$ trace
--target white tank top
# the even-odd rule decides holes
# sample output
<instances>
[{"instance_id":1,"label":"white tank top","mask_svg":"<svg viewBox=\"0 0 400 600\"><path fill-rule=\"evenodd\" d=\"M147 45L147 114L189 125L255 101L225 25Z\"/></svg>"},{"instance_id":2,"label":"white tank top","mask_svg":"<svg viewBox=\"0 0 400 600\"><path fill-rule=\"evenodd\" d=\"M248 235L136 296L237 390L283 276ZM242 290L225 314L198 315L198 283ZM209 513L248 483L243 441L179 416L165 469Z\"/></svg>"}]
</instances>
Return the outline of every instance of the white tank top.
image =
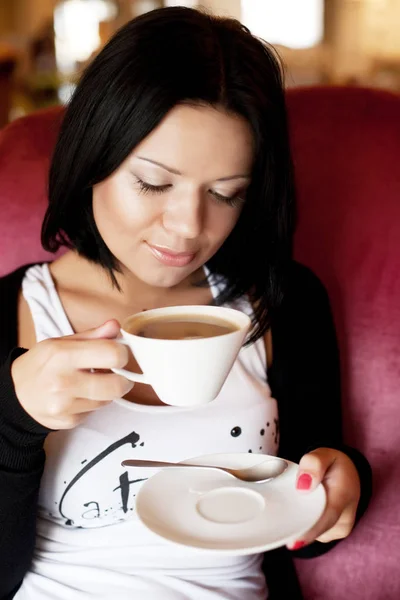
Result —
<instances>
[{"instance_id":1,"label":"white tank top","mask_svg":"<svg viewBox=\"0 0 400 600\"><path fill-rule=\"evenodd\" d=\"M190 410L173 407L139 405L120 399L93 413L76 429L51 433L45 443L46 463L40 489L36 546L32 564L17 595L16 600L86 600L90 598L128 600L265 600L267 593L261 566L262 555L228 557L196 552L164 541L145 528L135 514L135 496L147 474L142 470L121 468L122 459L135 458L177 461L202 454L245 452L276 454L279 442L277 404L266 381L265 343L261 339L254 344L242 349L217 399L204 407ZM48 264L31 267L26 273L22 285L23 293L32 313L37 340L74 334L54 285ZM246 300L234 305L251 314L251 306ZM214 298L219 291L209 277Z\"/></svg>"}]
</instances>

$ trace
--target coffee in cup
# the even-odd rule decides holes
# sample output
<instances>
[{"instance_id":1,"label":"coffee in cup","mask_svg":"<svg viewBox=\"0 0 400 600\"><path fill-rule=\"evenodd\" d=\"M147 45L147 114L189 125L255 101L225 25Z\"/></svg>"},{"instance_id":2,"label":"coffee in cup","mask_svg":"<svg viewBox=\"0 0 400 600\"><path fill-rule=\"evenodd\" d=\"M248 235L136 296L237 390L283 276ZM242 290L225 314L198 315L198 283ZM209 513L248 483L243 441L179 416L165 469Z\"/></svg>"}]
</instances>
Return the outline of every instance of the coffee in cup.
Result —
<instances>
[{"instance_id":1,"label":"coffee in cup","mask_svg":"<svg viewBox=\"0 0 400 600\"><path fill-rule=\"evenodd\" d=\"M142 337L155 339L174 340L182 340L214 337L231 333L238 330L239 326L231 321L210 315L195 314L189 315L179 313L175 315L162 315L158 317L145 317L135 323L134 327L130 329L129 333Z\"/></svg>"}]
</instances>

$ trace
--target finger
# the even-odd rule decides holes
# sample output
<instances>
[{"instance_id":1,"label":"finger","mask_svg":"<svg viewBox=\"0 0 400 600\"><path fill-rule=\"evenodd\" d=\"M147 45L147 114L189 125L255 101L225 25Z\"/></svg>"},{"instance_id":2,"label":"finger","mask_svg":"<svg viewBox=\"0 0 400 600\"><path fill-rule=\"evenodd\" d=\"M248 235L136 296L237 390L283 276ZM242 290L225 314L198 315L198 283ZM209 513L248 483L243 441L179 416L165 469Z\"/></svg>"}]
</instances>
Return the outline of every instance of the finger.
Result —
<instances>
[{"instance_id":1,"label":"finger","mask_svg":"<svg viewBox=\"0 0 400 600\"><path fill-rule=\"evenodd\" d=\"M328 505L322 516L315 526L308 531L302 538L304 545L307 545L313 542L319 537L326 532L334 528L338 522L342 514L343 510L343 506Z\"/></svg>"},{"instance_id":2,"label":"finger","mask_svg":"<svg viewBox=\"0 0 400 600\"><path fill-rule=\"evenodd\" d=\"M356 507L352 501L348 505L343 508L343 505L331 506L328 507L319 521L303 538L304 545L310 543L316 540L326 543L334 540L341 539L348 536L353 528L355 520Z\"/></svg>"},{"instance_id":3,"label":"finger","mask_svg":"<svg viewBox=\"0 0 400 600\"><path fill-rule=\"evenodd\" d=\"M325 512L318 523L308 532L307 536L310 540L317 539L321 541L329 541L340 538L345 537L350 533L354 526L356 517L358 503L351 497L346 505L346 499L348 495L343 493L342 495L337 495L334 500L330 500Z\"/></svg>"},{"instance_id":4,"label":"finger","mask_svg":"<svg viewBox=\"0 0 400 600\"><path fill-rule=\"evenodd\" d=\"M335 462L336 456L335 452L328 448L318 448L318 449L303 456L299 464L296 483L296 489L302 492L306 492L313 491L326 477L329 471Z\"/></svg>"},{"instance_id":5,"label":"finger","mask_svg":"<svg viewBox=\"0 0 400 600\"><path fill-rule=\"evenodd\" d=\"M291 550L297 550L313 542L324 533L333 528L339 519L342 511L334 506L327 506L322 516L314 527L311 529L299 539L296 540L286 545Z\"/></svg>"},{"instance_id":6,"label":"finger","mask_svg":"<svg viewBox=\"0 0 400 600\"><path fill-rule=\"evenodd\" d=\"M92 412L106 406L112 402L112 400L107 401L103 401L89 400L85 398L75 398L73 405L72 410L75 415L87 413Z\"/></svg>"},{"instance_id":7,"label":"finger","mask_svg":"<svg viewBox=\"0 0 400 600\"><path fill-rule=\"evenodd\" d=\"M335 540L342 539L348 536L351 532L354 526L355 520L355 512L350 505L342 514L338 521L336 522L334 526L316 537L316 540L323 543L327 543Z\"/></svg>"},{"instance_id":8,"label":"finger","mask_svg":"<svg viewBox=\"0 0 400 600\"><path fill-rule=\"evenodd\" d=\"M92 373L81 371L74 375L73 385L70 390L71 395L78 398L84 398L91 401L107 402L117 398L121 398L127 394L133 387L134 383L121 376L111 373Z\"/></svg>"},{"instance_id":9,"label":"finger","mask_svg":"<svg viewBox=\"0 0 400 600\"><path fill-rule=\"evenodd\" d=\"M127 347L113 340L105 339L77 340L71 337L50 342L53 344L54 359L66 370L77 369L102 369L123 368L127 363L129 359L129 352Z\"/></svg>"},{"instance_id":10,"label":"finger","mask_svg":"<svg viewBox=\"0 0 400 600\"><path fill-rule=\"evenodd\" d=\"M97 339L106 338L110 339L115 338L118 334L120 330L120 326L119 322L115 319L111 319L102 324L95 328L90 329L67 337L70 339L81 340Z\"/></svg>"}]
</instances>

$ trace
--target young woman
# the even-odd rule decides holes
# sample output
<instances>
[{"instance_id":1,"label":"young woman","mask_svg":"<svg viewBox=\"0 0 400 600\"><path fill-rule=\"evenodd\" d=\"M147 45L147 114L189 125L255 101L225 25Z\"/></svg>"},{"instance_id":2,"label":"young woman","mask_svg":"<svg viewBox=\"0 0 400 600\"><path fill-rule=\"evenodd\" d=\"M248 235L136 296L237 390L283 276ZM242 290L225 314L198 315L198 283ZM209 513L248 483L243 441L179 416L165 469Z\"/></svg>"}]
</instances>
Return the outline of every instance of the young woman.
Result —
<instances>
[{"instance_id":1,"label":"young woman","mask_svg":"<svg viewBox=\"0 0 400 600\"><path fill-rule=\"evenodd\" d=\"M370 491L369 465L357 451L342 445L338 356L329 304L323 286L309 270L293 261L294 190L281 71L273 50L236 21L216 18L190 9L176 8L150 12L123 27L87 69L67 110L50 169L49 204L42 231L43 246L53 251L64 245L69 251L52 263L26 266L0 280L1 313L0 442L0 598L24 600L75 600L88 598L228 600L296 597L296 582L288 576L290 550L303 557L319 555L348 534L366 506ZM120 460L130 457L176 460L215 452L266 452L300 462L298 493L307 493L322 481L327 491L327 509L316 526L288 549L261 555L229 557L206 553L199 555L156 539L136 518L134 499L141 482L141 472L122 468ZM241 352L219 397L202 410L182 411L164 405L149 386L133 385L110 370L128 363L127 349L116 342L120 321L134 312L162 306L213 303L234 306L252 313L253 327L249 343Z\"/></svg>"}]
</instances>

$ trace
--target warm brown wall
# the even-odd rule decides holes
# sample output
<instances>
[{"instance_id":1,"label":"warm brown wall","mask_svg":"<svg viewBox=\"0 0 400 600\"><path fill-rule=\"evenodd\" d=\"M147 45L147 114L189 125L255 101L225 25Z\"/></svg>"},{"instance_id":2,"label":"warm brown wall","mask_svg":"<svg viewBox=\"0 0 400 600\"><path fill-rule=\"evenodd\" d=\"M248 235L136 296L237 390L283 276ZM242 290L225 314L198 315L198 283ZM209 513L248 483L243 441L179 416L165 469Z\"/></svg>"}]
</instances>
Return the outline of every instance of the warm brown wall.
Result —
<instances>
[{"instance_id":1,"label":"warm brown wall","mask_svg":"<svg viewBox=\"0 0 400 600\"><path fill-rule=\"evenodd\" d=\"M29 36L36 33L43 23L52 16L54 8L58 0L0 0L0 38L6 38L15 37L19 39L22 37Z\"/></svg>"},{"instance_id":2,"label":"warm brown wall","mask_svg":"<svg viewBox=\"0 0 400 600\"><path fill-rule=\"evenodd\" d=\"M14 7L15 5L12 0L0 0L0 37L6 35L13 30L14 24Z\"/></svg>"},{"instance_id":3,"label":"warm brown wall","mask_svg":"<svg viewBox=\"0 0 400 600\"><path fill-rule=\"evenodd\" d=\"M36 33L45 21L52 17L53 11L56 4L56 0L8 0L14 4L14 28L18 35L29 36Z\"/></svg>"}]
</instances>

